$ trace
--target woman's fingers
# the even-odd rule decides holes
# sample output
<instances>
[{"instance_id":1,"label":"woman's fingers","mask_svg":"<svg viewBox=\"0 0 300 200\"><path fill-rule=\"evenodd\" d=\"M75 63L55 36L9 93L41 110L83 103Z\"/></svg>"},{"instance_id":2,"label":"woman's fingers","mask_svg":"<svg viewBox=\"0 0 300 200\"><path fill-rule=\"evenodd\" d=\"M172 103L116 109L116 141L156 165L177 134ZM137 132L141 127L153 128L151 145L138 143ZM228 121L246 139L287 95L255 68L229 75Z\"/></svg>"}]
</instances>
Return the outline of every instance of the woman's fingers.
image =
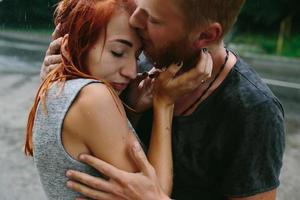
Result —
<instances>
[{"instance_id":1,"label":"woman's fingers","mask_svg":"<svg viewBox=\"0 0 300 200\"><path fill-rule=\"evenodd\" d=\"M160 73L159 78L160 80L165 82L166 81L173 79L177 73L181 68L182 67L182 63L178 64L172 64L164 71Z\"/></svg>"},{"instance_id":2,"label":"woman's fingers","mask_svg":"<svg viewBox=\"0 0 300 200\"><path fill-rule=\"evenodd\" d=\"M211 78L212 73L213 65L212 57L211 57L210 53L207 53L207 57L206 70L205 69L207 76L206 78L208 79Z\"/></svg>"},{"instance_id":3,"label":"woman's fingers","mask_svg":"<svg viewBox=\"0 0 300 200\"><path fill-rule=\"evenodd\" d=\"M177 77L182 79L182 83L184 86L184 82L191 83L191 84L186 85L192 89L196 88L198 86L204 82L211 76L212 70L212 59L210 55L207 51L201 51L201 55L196 66L190 70L181 75L181 77Z\"/></svg>"}]
</instances>

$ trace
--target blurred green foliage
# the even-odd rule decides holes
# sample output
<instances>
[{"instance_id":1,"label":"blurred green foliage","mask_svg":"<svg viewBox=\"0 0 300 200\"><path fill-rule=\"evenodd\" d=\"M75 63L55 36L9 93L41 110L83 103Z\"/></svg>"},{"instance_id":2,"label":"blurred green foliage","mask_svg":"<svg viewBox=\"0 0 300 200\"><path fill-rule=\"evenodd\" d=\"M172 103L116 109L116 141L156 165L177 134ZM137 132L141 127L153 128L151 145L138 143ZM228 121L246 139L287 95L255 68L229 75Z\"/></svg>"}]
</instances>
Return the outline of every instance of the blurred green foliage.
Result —
<instances>
[{"instance_id":1,"label":"blurred green foliage","mask_svg":"<svg viewBox=\"0 0 300 200\"><path fill-rule=\"evenodd\" d=\"M16 0L2 0L0 3L0 25L3 27L15 27L24 28L41 27L45 28L49 27L49 28L53 26L53 13L55 8L55 4L59 1L55 0Z\"/></svg>"},{"instance_id":2,"label":"blurred green foliage","mask_svg":"<svg viewBox=\"0 0 300 200\"><path fill-rule=\"evenodd\" d=\"M288 16L292 16L293 27L293 31L300 28L296 23L300 21L300 16L295 14L300 13L300 8L298 0L247 0L238 21L238 26L240 30L259 30L278 31L281 21ZM52 25L53 12L58 1L59 0L0 0L0 25L5 26L10 26L27 27L31 26L35 27L42 26L46 27Z\"/></svg>"},{"instance_id":3,"label":"blurred green foliage","mask_svg":"<svg viewBox=\"0 0 300 200\"><path fill-rule=\"evenodd\" d=\"M272 54L276 54L277 37L279 37L275 34L251 33L238 33L232 38L231 42L238 44L244 44L248 46L254 54L255 53ZM282 55L282 56L293 57L299 57L300 59L300 35L292 35L286 39L283 50Z\"/></svg>"}]
</instances>

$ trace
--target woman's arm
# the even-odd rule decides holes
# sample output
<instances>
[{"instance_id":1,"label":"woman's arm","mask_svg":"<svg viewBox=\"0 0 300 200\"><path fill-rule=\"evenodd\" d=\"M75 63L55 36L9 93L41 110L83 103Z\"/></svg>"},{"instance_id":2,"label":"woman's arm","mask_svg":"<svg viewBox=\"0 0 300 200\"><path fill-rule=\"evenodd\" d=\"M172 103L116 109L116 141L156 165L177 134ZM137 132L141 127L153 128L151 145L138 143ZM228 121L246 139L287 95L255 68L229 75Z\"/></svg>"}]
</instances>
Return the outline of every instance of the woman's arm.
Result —
<instances>
[{"instance_id":1,"label":"woman's arm","mask_svg":"<svg viewBox=\"0 0 300 200\"><path fill-rule=\"evenodd\" d=\"M158 179L160 183L162 188L167 195L170 195L172 190L173 176L173 168L172 151L171 132L173 113L173 104L167 104L164 102L158 102L154 96L153 109L153 123L150 142L148 151L147 156L150 162L156 171Z\"/></svg>"},{"instance_id":2,"label":"woman's arm","mask_svg":"<svg viewBox=\"0 0 300 200\"><path fill-rule=\"evenodd\" d=\"M136 139L128 127L127 119L121 103L118 98L113 97L106 86L98 83L94 83L83 88L78 97L67 114L64 124L63 140L66 150L68 151L67 147L74 148L74 143L69 145L69 141L74 141L74 138L83 143L91 154L115 166L120 169L130 172L136 172L137 168L128 153L128 145ZM148 155L149 161L154 167L162 187L166 194L170 195L172 187L172 170L171 137L171 125L173 113L173 104L163 98L161 94L156 94L154 100L154 115L152 132ZM77 154L73 155L77 160L81 152L77 152Z\"/></svg>"},{"instance_id":3,"label":"woman's arm","mask_svg":"<svg viewBox=\"0 0 300 200\"><path fill-rule=\"evenodd\" d=\"M67 146L71 146L77 143L73 141L77 141L85 146L89 150L90 154L95 156L121 169L131 172L136 171L136 167L127 152L127 147L129 140L133 138L129 129L126 117L121 103L117 96L113 97L113 96L106 85L99 83L93 83L84 87L71 107L66 116L64 123L63 135L64 145L66 149L65 143L67 143L72 139L72 144ZM77 154L72 156L78 159L81 152L77 152Z\"/></svg>"},{"instance_id":4,"label":"woman's arm","mask_svg":"<svg viewBox=\"0 0 300 200\"><path fill-rule=\"evenodd\" d=\"M67 151L67 147L72 146L67 143L72 139L74 145L74 140L77 140L85 145L91 154L115 166L120 169L130 172L135 172L137 169L132 159L128 153L128 145L136 140L133 133L129 130L126 116L122 105L120 101L117 97L114 98L108 89L104 84L94 83L83 88L76 100L71 107L67 114L64 124L63 135L64 145ZM171 152L171 123L173 107L168 101L167 105L162 98L154 106L155 113L152 132L152 139L149 151L150 160L154 162L154 167L158 174L164 180L168 177L168 185L163 187L168 189L172 181L171 174L172 165ZM81 152L78 152L72 155L77 159Z\"/></svg>"},{"instance_id":5,"label":"woman's arm","mask_svg":"<svg viewBox=\"0 0 300 200\"><path fill-rule=\"evenodd\" d=\"M103 195L107 197L108 194L111 198L105 198L108 199L117 199L114 197L123 197L124 194L127 199L134 196L146 197L144 194L151 191L151 194L157 194L152 190L147 189L147 183L152 183L153 185L152 189L156 188L155 191L159 190L162 184L167 183L163 188L168 188L168 176L162 176L167 178L166 179L159 177L152 179L147 175L143 174L143 170L138 173L130 173L120 170L112 170L115 168L110 165L95 158L93 160L98 163L96 169L111 178L108 182L100 178L88 176L89 175L74 171L71 171L67 176L77 181L68 186L74 190L77 191L86 196L97 199L103 199ZM155 97L154 101L158 103L161 102L168 102L172 104L173 101L184 94L192 91L201 84L203 80L210 77L212 68L211 56L202 52L201 58L196 67L179 76L175 76L177 69L173 67L159 75L158 83L162 82L162 84L157 84L154 88ZM152 142L152 151L150 148L148 155L152 163L155 167L155 170L162 171L165 169L172 168L168 163L161 166L160 164L165 162L164 155L156 157L151 152L155 153L155 146ZM131 177L133 181L122 178L121 174ZM89 160L83 159L82 161L92 165L93 161L89 162ZM140 189L136 190L131 185L138 185ZM157 172L151 177L155 177L155 174L159 174L161 172ZM141 181L144 177L147 181ZM157 87L160 85L164 85L164 87ZM159 141L153 138L152 141ZM114 176L110 176L109 174L114 174ZM169 116L170 112L165 115ZM155 122L153 123L160 123L159 121ZM164 118L168 121L169 118ZM156 182L157 178L159 183ZM101 168L105 166L105 169ZM129 194L128 191L132 191ZM159 150L162 151L163 148ZM162 81L166 80L166 82Z\"/></svg>"}]
</instances>

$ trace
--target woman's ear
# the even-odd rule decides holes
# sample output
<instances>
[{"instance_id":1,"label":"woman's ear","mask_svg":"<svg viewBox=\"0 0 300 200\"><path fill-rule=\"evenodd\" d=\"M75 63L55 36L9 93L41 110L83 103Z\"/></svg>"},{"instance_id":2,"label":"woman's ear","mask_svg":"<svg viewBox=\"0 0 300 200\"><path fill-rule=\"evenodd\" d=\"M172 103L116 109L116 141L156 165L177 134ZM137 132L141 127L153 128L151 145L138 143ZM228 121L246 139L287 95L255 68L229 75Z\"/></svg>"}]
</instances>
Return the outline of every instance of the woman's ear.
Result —
<instances>
[{"instance_id":1,"label":"woman's ear","mask_svg":"<svg viewBox=\"0 0 300 200\"><path fill-rule=\"evenodd\" d=\"M222 34L222 25L216 22L210 24L204 29L202 29L202 31L198 33L198 36L194 42L194 44L193 42L195 48L200 50L201 49L217 42L220 41Z\"/></svg>"}]
</instances>

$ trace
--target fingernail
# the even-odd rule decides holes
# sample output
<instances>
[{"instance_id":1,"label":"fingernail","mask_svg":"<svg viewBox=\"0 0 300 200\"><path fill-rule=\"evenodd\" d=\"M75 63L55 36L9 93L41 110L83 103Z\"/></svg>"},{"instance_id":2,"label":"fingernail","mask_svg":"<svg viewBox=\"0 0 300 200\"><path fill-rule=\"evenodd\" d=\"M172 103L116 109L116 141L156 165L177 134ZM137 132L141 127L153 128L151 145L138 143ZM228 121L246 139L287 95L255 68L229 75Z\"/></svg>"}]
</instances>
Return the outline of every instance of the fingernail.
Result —
<instances>
[{"instance_id":1,"label":"fingernail","mask_svg":"<svg viewBox=\"0 0 300 200\"><path fill-rule=\"evenodd\" d=\"M183 61L181 61L178 66L178 67L182 67L183 65Z\"/></svg>"},{"instance_id":2,"label":"fingernail","mask_svg":"<svg viewBox=\"0 0 300 200\"><path fill-rule=\"evenodd\" d=\"M73 185L71 181L67 181L67 185L66 183L67 187L72 187L72 185Z\"/></svg>"},{"instance_id":3,"label":"fingernail","mask_svg":"<svg viewBox=\"0 0 300 200\"><path fill-rule=\"evenodd\" d=\"M79 156L79 160L82 160L82 162L85 158L86 157L82 154L80 155Z\"/></svg>"},{"instance_id":4,"label":"fingernail","mask_svg":"<svg viewBox=\"0 0 300 200\"><path fill-rule=\"evenodd\" d=\"M66 173L66 176L69 177L73 174L72 173L69 169Z\"/></svg>"},{"instance_id":5,"label":"fingernail","mask_svg":"<svg viewBox=\"0 0 300 200\"><path fill-rule=\"evenodd\" d=\"M151 73L153 74L149 74L149 78L152 78L150 79L155 78L158 76L158 73Z\"/></svg>"},{"instance_id":6,"label":"fingernail","mask_svg":"<svg viewBox=\"0 0 300 200\"><path fill-rule=\"evenodd\" d=\"M144 76L148 76L148 72L143 72L142 74L143 78Z\"/></svg>"}]
</instances>

